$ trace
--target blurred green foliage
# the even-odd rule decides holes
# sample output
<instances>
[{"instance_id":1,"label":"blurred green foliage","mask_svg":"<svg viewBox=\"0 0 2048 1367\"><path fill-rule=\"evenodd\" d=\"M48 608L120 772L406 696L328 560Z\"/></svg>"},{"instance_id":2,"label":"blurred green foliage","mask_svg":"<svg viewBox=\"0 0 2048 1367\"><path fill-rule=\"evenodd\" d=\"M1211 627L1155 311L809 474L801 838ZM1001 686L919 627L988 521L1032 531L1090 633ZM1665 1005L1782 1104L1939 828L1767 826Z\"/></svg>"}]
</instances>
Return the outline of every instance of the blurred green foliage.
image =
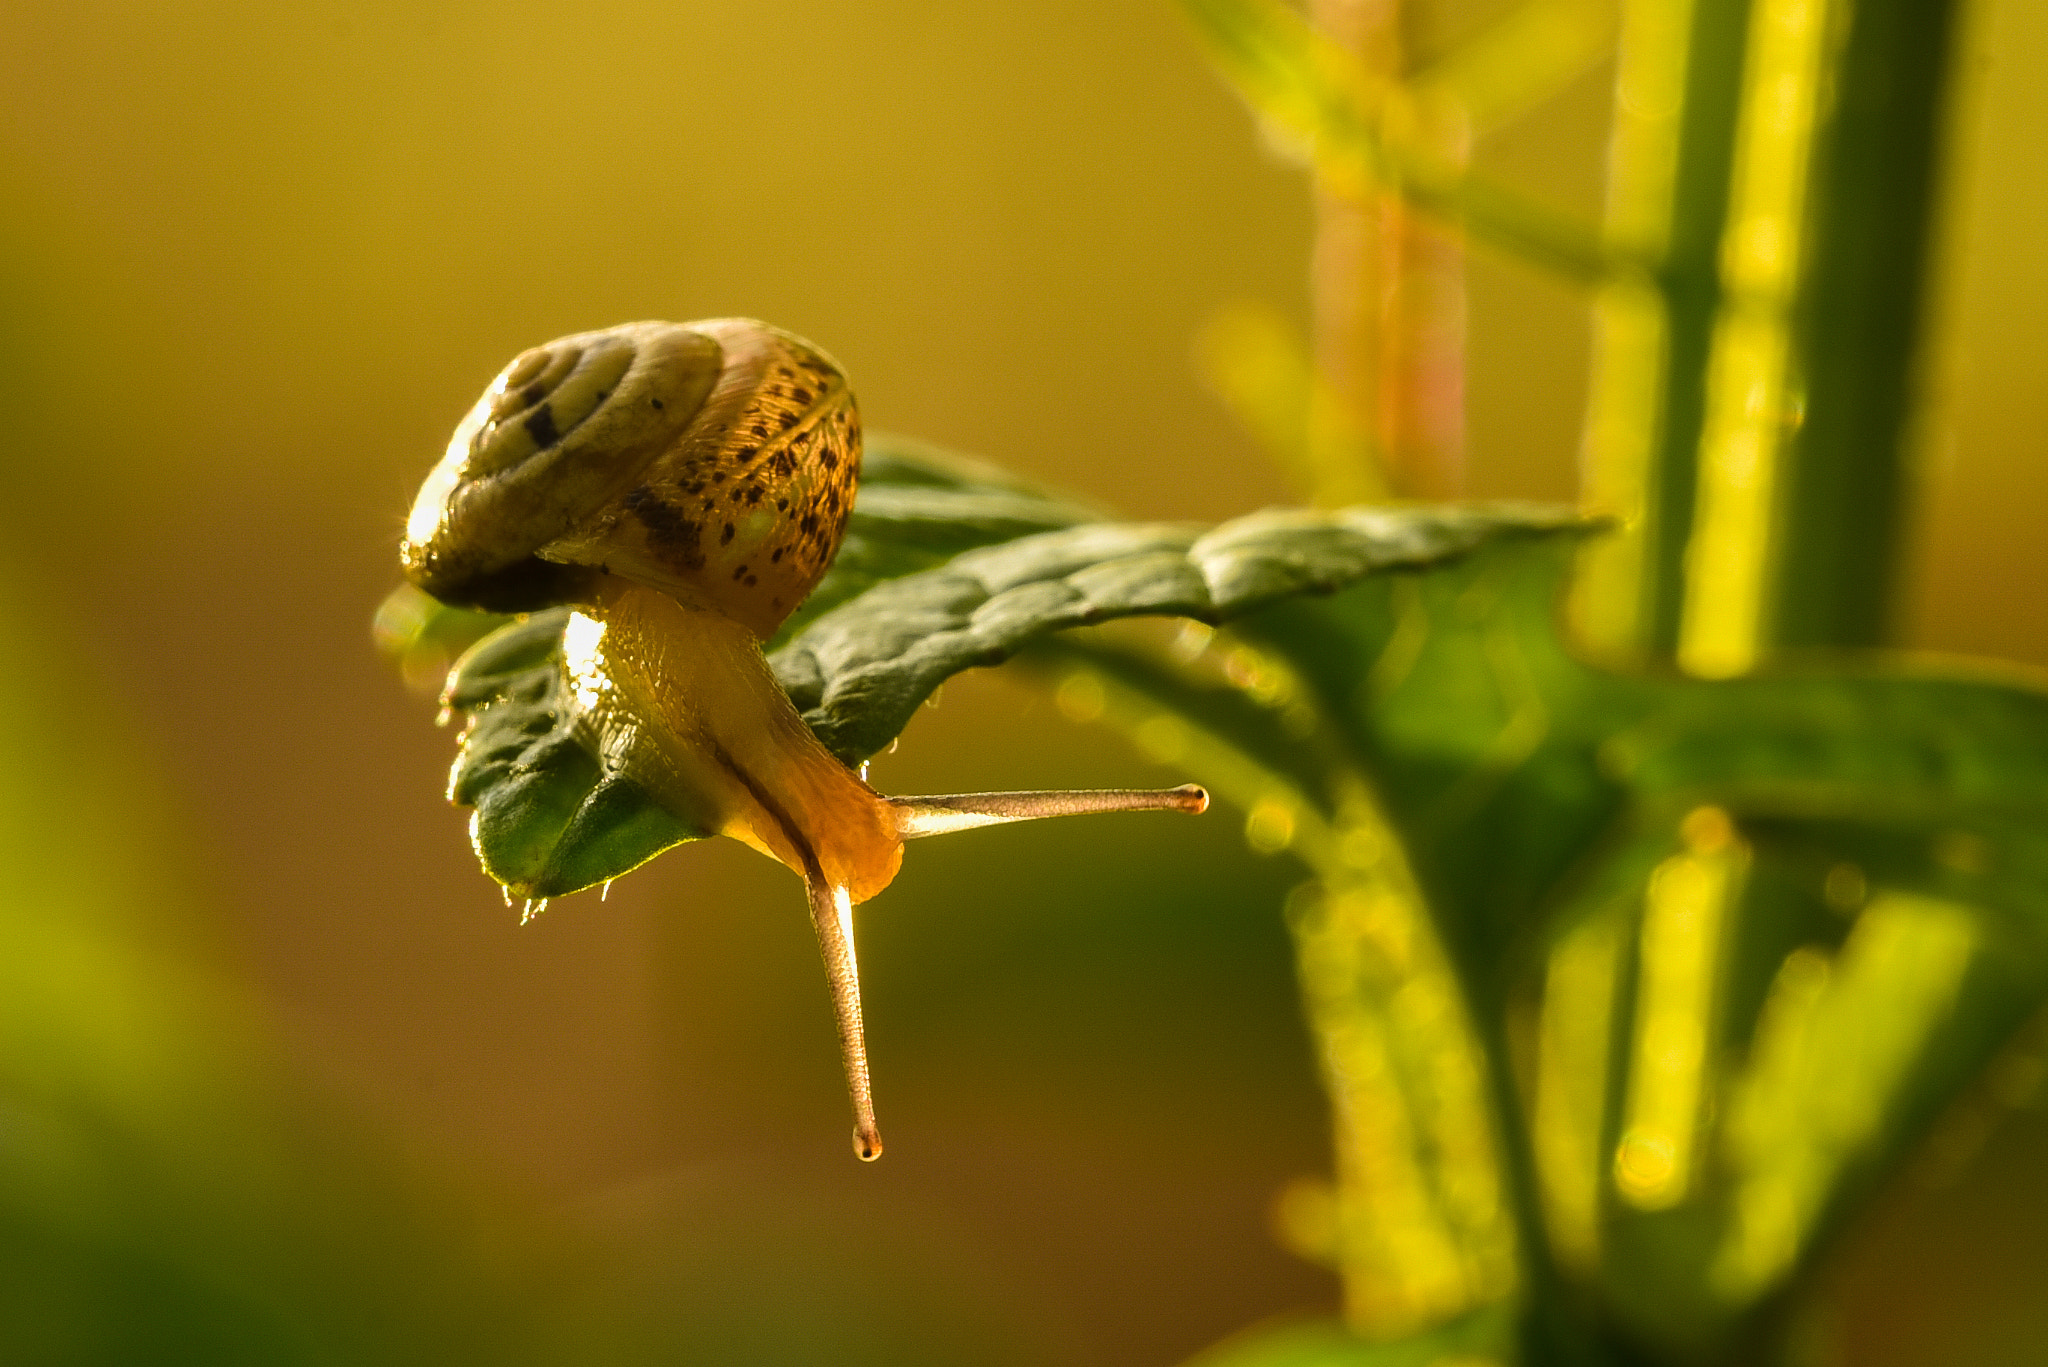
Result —
<instances>
[{"instance_id":1,"label":"blurred green foliage","mask_svg":"<svg viewBox=\"0 0 2048 1367\"><path fill-rule=\"evenodd\" d=\"M1434 573L1363 585L1324 603L1292 602L1250 619L1188 664L1099 643L1048 646L1048 665L1096 676L1134 729L1182 720L1190 766L1279 829L1317 874L1289 903L1339 1122L1338 1185L1323 1226L1324 1251L1348 1276L1355 1318L1384 1336L1488 1304L1521 1305L1528 1320L1521 1360L1767 1360L1790 1294L1856 1203L1988 1074L2037 1079L2040 1041L2021 1030L2048 999L2039 805L2048 785L2048 698L2032 688L1884 665L1706 682L1590 668L1561 647L1554 616L1569 558L1541 545L1485 551Z\"/></svg>"}]
</instances>

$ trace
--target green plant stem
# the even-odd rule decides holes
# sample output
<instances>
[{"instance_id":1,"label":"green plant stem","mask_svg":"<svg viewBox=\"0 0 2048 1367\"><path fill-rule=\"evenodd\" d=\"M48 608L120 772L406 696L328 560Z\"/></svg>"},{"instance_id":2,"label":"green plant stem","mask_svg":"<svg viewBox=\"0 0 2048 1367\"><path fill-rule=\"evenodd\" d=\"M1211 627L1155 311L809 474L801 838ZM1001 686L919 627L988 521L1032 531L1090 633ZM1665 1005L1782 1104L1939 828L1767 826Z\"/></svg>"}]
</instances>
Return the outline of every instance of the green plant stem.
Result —
<instances>
[{"instance_id":1,"label":"green plant stem","mask_svg":"<svg viewBox=\"0 0 2048 1367\"><path fill-rule=\"evenodd\" d=\"M1604 1359L1588 1337L1584 1323L1570 1312L1571 1297L1557 1263L1540 1194L1541 1187L1526 1111L1510 1065L1513 1055L1501 1023L1506 1018L1495 1012L1493 1027L1485 1031L1488 1083L1499 1132L1504 1175L1521 1239L1518 1248L1524 1284L1523 1346L1526 1362L1551 1367L1600 1367Z\"/></svg>"},{"instance_id":2,"label":"green plant stem","mask_svg":"<svg viewBox=\"0 0 2048 1367\"><path fill-rule=\"evenodd\" d=\"M1249 811L1248 836L1259 846L1262 819L1285 823L1262 847L1295 854L1315 877L1298 912L1290 905L1304 996L1334 1115L1339 1224L1332 1256L1343 1279L1348 1318L1370 1339L1407 1337L1547 1291L1548 1262L1516 1225L1535 1200L1532 1190L1516 1190L1501 1153L1503 1132L1469 988L1415 885L1396 834L1381 812L1339 732L1326 718L1305 729L1297 709L1289 732L1273 705L1148 653L1064 638L1035 646L1029 658L1040 671L1085 671L1102 706L1094 715L1146 742L1168 718L1179 747L1174 761L1198 767L1219 797ZM1289 686L1287 708L1314 710L1303 690ZM1280 665L1271 659L1260 667L1269 684Z\"/></svg>"},{"instance_id":3,"label":"green plant stem","mask_svg":"<svg viewBox=\"0 0 2048 1367\"><path fill-rule=\"evenodd\" d=\"M1727 316L1776 318L1783 303L1727 279L1728 245L1754 7L1751 0L1626 0L1608 184L1608 233L1658 258L1660 269L1640 287L1612 286L1599 299L1596 380L1588 415L1588 503L1621 516L1625 534L1613 545L1593 552L1578 592L1580 626L1592 641L1611 650L1669 658L1678 653L1694 595L1689 563L1694 557L1716 350ZM1736 559L1764 554L1759 541L1725 551Z\"/></svg>"},{"instance_id":4,"label":"green plant stem","mask_svg":"<svg viewBox=\"0 0 2048 1367\"><path fill-rule=\"evenodd\" d=\"M1662 353L1655 364L1627 354L1605 367L1613 392L1598 393L1589 432L1595 501L1630 519L1628 553L1608 552L1585 587L1582 620L1602 643L1678 658L1689 668L1718 675L1745 671L1775 649L1882 644L1891 618L1912 449L1944 115L1957 9L1951 0L1810 0L1802 10L1760 0L1633 0L1631 32L1670 47L1660 67L1625 42L1609 232L1659 255L1651 328L1626 325L1630 313L1603 302L1603 346ZM1633 64L1661 73L1677 117L1660 122L1631 114ZM1627 147L1629 137L1668 147Z\"/></svg>"},{"instance_id":5,"label":"green plant stem","mask_svg":"<svg viewBox=\"0 0 2048 1367\"><path fill-rule=\"evenodd\" d=\"M1713 329L1721 304L1720 260L1741 96L1744 46L1750 22L1750 0L1696 0L1692 14L1668 236L1660 280L1667 315L1665 377L1659 437L1653 453L1646 524L1645 644L1662 653L1677 646L1685 599L1685 556L1693 526Z\"/></svg>"},{"instance_id":6,"label":"green plant stem","mask_svg":"<svg viewBox=\"0 0 2048 1367\"><path fill-rule=\"evenodd\" d=\"M1770 625L1772 643L1785 647L1868 646L1887 640L1898 583L1903 521L1916 435L1914 413L1927 311L1930 244L1935 232L1943 130L1959 7L1950 0L1862 0L1852 7L1834 71L1834 97L1819 134L1808 288L1799 303L1795 329L1804 364L1805 420L1790 444Z\"/></svg>"}]
</instances>

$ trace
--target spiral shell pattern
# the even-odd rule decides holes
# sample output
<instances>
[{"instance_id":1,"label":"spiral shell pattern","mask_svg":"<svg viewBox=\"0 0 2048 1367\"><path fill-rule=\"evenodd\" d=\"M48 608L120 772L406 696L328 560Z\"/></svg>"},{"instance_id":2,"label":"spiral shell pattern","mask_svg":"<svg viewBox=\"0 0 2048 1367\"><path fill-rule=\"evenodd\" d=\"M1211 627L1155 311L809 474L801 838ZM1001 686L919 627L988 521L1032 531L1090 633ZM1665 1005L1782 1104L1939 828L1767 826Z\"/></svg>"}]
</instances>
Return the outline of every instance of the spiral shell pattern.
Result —
<instances>
[{"instance_id":1,"label":"spiral shell pattern","mask_svg":"<svg viewBox=\"0 0 2048 1367\"><path fill-rule=\"evenodd\" d=\"M604 575L615 575L728 614L765 640L808 594L837 552L858 480L861 429L853 397L836 363L806 341L751 319L723 319L685 324L637 323L566 337L523 353L504 370L463 421L415 504L401 551L402 566L416 585L444 600L506 611L591 600Z\"/></svg>"}]
</instances>

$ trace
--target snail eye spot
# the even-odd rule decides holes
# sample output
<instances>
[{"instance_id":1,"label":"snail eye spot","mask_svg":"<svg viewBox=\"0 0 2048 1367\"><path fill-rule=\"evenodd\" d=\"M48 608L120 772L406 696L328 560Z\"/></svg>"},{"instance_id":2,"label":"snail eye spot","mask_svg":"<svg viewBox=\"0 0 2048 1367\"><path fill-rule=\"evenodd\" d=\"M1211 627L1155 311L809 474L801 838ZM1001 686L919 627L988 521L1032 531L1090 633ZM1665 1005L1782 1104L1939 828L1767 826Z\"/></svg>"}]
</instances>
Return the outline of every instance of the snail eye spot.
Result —
<instances>
[{"instance_id":1,"label":"snail eye spot","mask_svg":"<svg viewBox=\"0 0 2048 1367\"><path fill-rule=\"evenodd\" d=\"M653 407L658 410L664 409L665 406L660 398L656 397L651 400Z\"/></svg>"}]
</instances>

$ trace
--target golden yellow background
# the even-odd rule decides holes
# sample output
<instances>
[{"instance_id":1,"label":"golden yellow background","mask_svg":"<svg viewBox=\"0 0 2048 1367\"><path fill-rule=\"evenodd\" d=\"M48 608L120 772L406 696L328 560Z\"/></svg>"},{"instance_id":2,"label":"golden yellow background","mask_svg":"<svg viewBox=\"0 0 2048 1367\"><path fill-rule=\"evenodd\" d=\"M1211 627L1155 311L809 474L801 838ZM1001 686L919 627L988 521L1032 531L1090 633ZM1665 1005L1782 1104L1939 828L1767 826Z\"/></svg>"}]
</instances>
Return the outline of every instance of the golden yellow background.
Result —
<instances>
[{"instance_id":1,"label":"golden yellow background","mask_svg":"<svg viewBox=\"0 0 2048 1367\"><path fill-rule=\"evenodd\" d=\"M555 335L638 317L760 316L819 341L851 372L868 421L980 454L1145 517L1218 519L1289 495L1197 381L1191 341L1205 318L1243 299L1304 316L1309 197L1301 172L1272 155L1160 0L400 4L14 3L0 11L0 593L12 606L0 661L34 705L0 724L98 744L107 818L30 852L57 868L127 868L152 952L206 962L250 1010L249 1049L446 1177L656 1252L641 1301L738 1344L769 1321L872 1339L876 1361L938 1360L1167 1363L1264 1314L1335 1301L1326 1278L1277 1250L1265 1230L1272 1193L1328 1159L1277 906L1294 873L1244 850L1235 813L999 832L912 851L902 880L863 919L863 963L888 1160L853 1164L821 978L795 883L740 847L706 842L520 930L471 859L461 816L439 797L451 742L369 649L368 612L396 579L393 548L411 491L482 384L518 349ZM2048 664L2048 347L2047 8L1988 0L1971 20L1909 622L1911 644ZM1993 1361L2048 1321L2025 1293L2048 1266L2042 1120L2025 1116L1994 1140L1958 1189L1893 1193L1839 1273L1856 1362ZM1571 499L1589 336L1583 302L1564 287L1483 255L1471 263L1470 495ZM1011 682L960 679L874 774L892 792L1159 780L1163 775ZM1479 149L1483 163L1558 202L1598 213L1609 70ZM1444 42L1498 7L1456 0L1429 12Z\"/></svg>"}]
</instances>

